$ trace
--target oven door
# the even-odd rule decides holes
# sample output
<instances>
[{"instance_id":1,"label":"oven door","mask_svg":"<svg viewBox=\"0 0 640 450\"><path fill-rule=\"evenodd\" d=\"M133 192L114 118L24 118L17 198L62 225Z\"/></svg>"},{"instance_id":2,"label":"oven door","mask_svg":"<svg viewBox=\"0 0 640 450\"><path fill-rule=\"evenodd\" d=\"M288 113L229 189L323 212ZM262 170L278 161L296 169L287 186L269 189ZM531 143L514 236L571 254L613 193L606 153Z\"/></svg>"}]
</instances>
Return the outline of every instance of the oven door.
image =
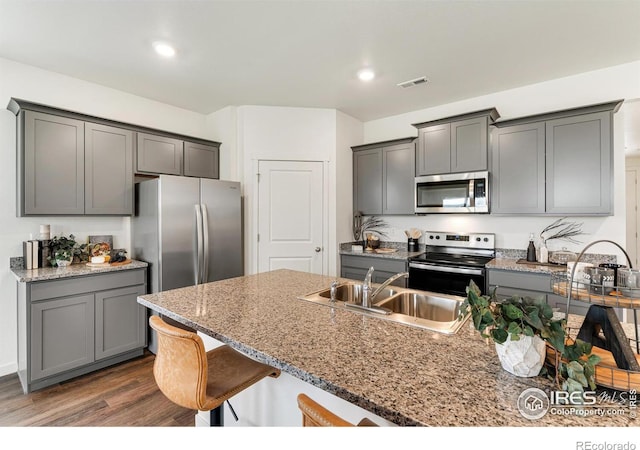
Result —
<instances>
[{"instance_id":1,"label":"oven door","mask_svg":"<svg viewBox=\"0 0 640 450\"><path fill-rule=\"evenodd\" d=\"M456 267L437 265L432 265L427 263L409 262L409 275L408 284L410 288L434 292L461 296L466 297L466 288L472 279L480 289L483 295L486 293L486 283L485 270L480 268Z\"/></svg>"}]
</instances>

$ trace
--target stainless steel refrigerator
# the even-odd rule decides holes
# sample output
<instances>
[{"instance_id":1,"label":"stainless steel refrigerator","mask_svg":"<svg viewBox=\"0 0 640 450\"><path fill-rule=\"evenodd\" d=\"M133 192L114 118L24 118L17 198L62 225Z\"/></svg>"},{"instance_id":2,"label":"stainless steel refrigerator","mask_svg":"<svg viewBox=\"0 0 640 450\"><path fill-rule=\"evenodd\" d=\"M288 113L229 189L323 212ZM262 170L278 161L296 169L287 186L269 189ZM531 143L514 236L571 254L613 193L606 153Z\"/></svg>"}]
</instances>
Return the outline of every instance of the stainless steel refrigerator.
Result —
<instances>
[{"instance_id":1,"label":"stainless steel refrigerator","mask_svg":"<svg viewBox=\"0 0 640 450\"><path fill-rule=\"evenodd\" d=\"M132 220L132 257L149 263L149 285L152 293L210 282L243 275L241 196L240 182L163 175L135 184L136 212ZM149 340L149 350L156 352L156 337L151 333Z\"/></svg>"}]
</instances>

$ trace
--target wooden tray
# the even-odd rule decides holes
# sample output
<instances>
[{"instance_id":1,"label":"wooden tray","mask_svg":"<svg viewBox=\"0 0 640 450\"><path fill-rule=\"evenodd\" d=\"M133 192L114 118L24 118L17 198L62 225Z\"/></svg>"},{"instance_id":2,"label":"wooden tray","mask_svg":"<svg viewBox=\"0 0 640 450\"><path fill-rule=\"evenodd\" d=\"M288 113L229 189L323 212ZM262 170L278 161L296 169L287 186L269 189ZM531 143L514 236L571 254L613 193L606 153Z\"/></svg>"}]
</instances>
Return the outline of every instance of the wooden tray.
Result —
<instances>
[{"instance_id":1,"label":"wooden tray","mask_svg":"<svg viewBox=\"0 0 640 450\"><path fill-rule=\"evenodd\" d=\"M630 371L618 368L611 352L592 346L592 353L600 357L601 361L595 367L595 381L598 386L614 389L614 390L627 391L633 389L640 390L640 372ZM547 344L546 359L551 365L555 364L555 349ZM572 344L574 340L567 338L567 344ZM640 355L636 354L636 358L640 364Z\"/></svg>"},{"instance_id":2,"label":"wooden tray","mask_svg":"<svg viewBox=\"0 0 640 450\"><path fill-rule=\"evenodd\" d=\"M640 299L627 297L623 296L622 292L615 290L608 294L600 294L592 293L587 289L574 287L571 291L571 299L607 306L630 308L640 308ZM568 295L568 282L553 283L553 292L566 298Z\"/></svg>"},{"instance_id":3,"label":"wooden tray","mask_svg":"<svg viewBox=\"0 0 640 450\"><path fill-rule=\"evenodd\" d=\"M397 249L391 248L379 248L374 250L375 253L381 253L379 254L389 253L393 253L397 252Z\"/></svg>"},{"instance_id":4,"label":"wooden tray","mask_svg":"<svg viewBox=\"0 0 640 450\"><path fill-rule=\"evenodd\" d=\"M93 268L99 268L114 267L126 265L131 263L132 261L131 259L127 259L127 260L119 262L107 263L109 262L101 263L89 263L91 262L86 263L86 266Z\"/></svg>"}]
</instances>

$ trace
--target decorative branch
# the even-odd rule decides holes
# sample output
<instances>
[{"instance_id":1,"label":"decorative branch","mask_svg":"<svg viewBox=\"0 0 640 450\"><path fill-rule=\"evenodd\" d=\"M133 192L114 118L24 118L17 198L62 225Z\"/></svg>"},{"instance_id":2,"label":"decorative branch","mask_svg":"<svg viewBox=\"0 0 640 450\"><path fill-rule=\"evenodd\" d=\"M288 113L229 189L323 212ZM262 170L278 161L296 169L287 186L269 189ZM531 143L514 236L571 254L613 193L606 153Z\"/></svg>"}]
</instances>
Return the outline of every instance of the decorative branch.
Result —
<instances>
[{"instance_id":1,"label":"decorative branch","mask_svg":"<svg viewBox=\"0 0 640 450\"><path fill-rule=\"evenodd\" d=\"M584 234L582 231L582 227L583 223L569 222L566 221L566 216L557 220L543 229L540 235L541 238L546 245L547 241L556 239L563 240L577 244L582 242L573 237ZM550 234L549 236L545 237L546 234Z\"/></svg>"},{"instance_id":2,"label":"decorative branch","mask_svg":"<svg viewBox=\"0 0 640 450\"><path fill-rule=\"evenodd\" d=\"M383 237L387 237L387 234L381 229L389 227L388 225L384 220L374 216L370 216L363 218L364 217L360 211L354 216L353 229L353 234L355 241L360 241L364 239L366 232L375 232Z\"/></svg>"}]
</instances>

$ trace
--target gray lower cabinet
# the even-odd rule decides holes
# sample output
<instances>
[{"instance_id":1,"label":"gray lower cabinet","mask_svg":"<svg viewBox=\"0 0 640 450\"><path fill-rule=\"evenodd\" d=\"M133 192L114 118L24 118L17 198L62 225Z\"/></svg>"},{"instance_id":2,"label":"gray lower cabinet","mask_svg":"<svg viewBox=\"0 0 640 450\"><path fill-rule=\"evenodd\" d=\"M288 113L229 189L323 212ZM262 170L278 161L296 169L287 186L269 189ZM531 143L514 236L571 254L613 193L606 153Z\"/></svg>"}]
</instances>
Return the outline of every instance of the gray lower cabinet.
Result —
<instances>
[{"instance_id":1,"label":"gray lower cabinet","mask_svg":"<svg viewBox=\"0 0 640 450\"><path fill-rule=\"evenodd\" d=\"M491 213L510 213L529 214L545 212L545 122L534 123L501 128L495 128L492 135L491 200Z\"/></svg>"},{"instance_id":2,"label":"gray lower cabinet","mask_svg":"<svg viewBox=\"0 0 640 450\"><path fill-rule=\"evenodd\" d=\"M499 117L496 108L490 109L412 125L418 128L418 141L416 149L416 176L482 171L486 171L488 167L488 125Z\"/></svg>"},{"instance_id":3,"label":"gray lower cabinet","mask_svg":"<svg viewBox=\"0 0 640 450\"><path fill-rule=\"evenodd\" d=\"M370 267L374 267L374 271L372 275L372 282L377 283L382 283L392 276L398 273L408 271L408 264L406 260L399 260L369 256L341 255L341 277L363 282L367 272ZM398 286L407 287L407 278L400 278L391 284Z\"/></svg>"},{"instance_id":4,"label":"gray lower cabinet","mask_svg":"<svg viewBox=\"0 0 640 450\"><path fill-rule=\"evenodd\" d=\"M215 146L194 143L185 141L184 144L184 175L193 177L219 179L219 148Z\"/></svg>"},{"instance_id":5,"label":"gray lower cabinet","mask_svg":"<svg viewBox=\"0 0 640 450\"><path fill-rule=\"evenodd\" d=\"M17 172L18 184L17 194L18 216L31 215L82 215L85 207L84 122L60 116L25 110L18 118L18 148L23 147L23 152L18 151L18 168Z\"/></svg>"},{"instance_id":6,"label":"gray lower cabinet","mask_svg":"<svg viewBox=\"0 0 640 450\"><path fill-rule=\"evenodd\" d=\"M147 325L146 309L137 303L137 297L146 293L146 269L132 269L122 271L71 278L25 283L18 283L18 374L25 394L35 390L142 355L146 345Z\"/></svg>"},{"instance_id":7,"label":"gray lower cabinet","mask_svg":"<svg viewBox=\"0 0 640 450\"><path fill-rule=\"evenodd\" d=\"M159 174L182 175L183 161L183 141L163 136L143 133L137 133L136 166L136 173L142 173Z\"/></svg>"},{"instance_id":8,"label":"gray lower cabinet","mask_svg":"<svg viewBox=\"0 0 640 450\"><path fill-rule=\"evenodd\" d=\"M398 214L410 215L414 214L414 194L415 152L414 137L352 147L353 153L353 179L354 211L365 215Z\"/></svg>"},{"instance_id":9,"label":"gray lower cabinet","mask_svg":"<svg viewBox=\"0 0 640 450\"><path fill-rule=\"evenodd\" d=\"M133 189L133 132L129 130L86 122L85 127L85 215L132 215L134 194Z\"/></svg>"},{"instance_id":10,"label":"gray lower cabinet","mask_svg":"<svg viewBox=\"0 0 640 450\"><path fill-rule=\"evenodd\" d=\"M496 289L496 294L498 298L508 298L514 296L537 298L542 298L551 306L561 312L566 312L567 304L567 298L554 294L552 290L552 282L551 275L546 273L535 273L531 272L488 269L488 277L489 293ZM589 303L579 301L571 299L569 314L584 315L590 307ZM622 311L616 310L620 318Z\"/></svg>"}]
</instances>

